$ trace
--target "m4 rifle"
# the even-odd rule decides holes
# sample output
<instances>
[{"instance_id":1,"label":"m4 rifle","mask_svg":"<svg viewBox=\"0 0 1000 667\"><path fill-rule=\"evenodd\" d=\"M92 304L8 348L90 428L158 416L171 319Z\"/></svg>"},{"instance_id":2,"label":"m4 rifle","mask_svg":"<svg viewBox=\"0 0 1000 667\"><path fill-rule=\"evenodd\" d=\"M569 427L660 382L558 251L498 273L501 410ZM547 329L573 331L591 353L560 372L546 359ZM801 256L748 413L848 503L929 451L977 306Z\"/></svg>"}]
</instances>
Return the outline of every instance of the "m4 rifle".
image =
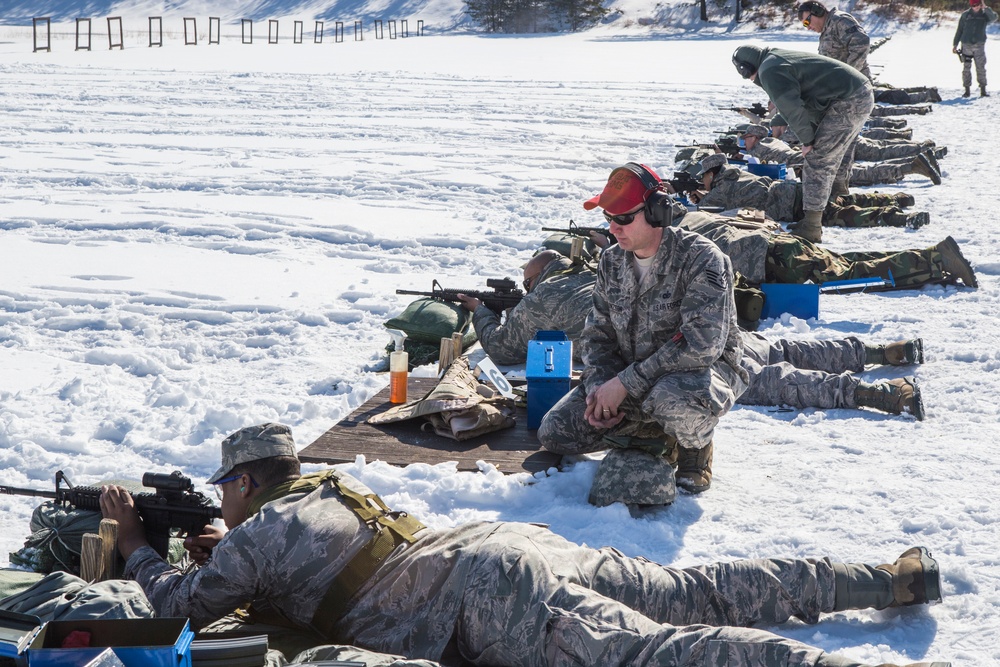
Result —
<instances>
[{"instance_id":1,"label":"m4 rifle","mask_svg":"<svg viewBox=\"0 0 1000 667\"><path fill-rule=\"evenodd\" d=\"M486 285L493 291L487 291L444 288L435 278L432 283L432 290L428 292L397 289L395 294L426 296L453 303L462 303L457 294L461 294L479 300L488 308L499 315L505 310L516 306L524 297L524 292L516 286L515 282L509 278L502 279L488 279Z\"/></svg>"},{"instance_id":2,"label":"m4 rifle","mask_svg":"<svg viewBox=\"0 0 1000 667\"><path fill-rule=\"evenodd\" d=\"M592 233L598 233L603 235L608 238L611 244L617 243L615 236L611 233L609 228L601 227L591 227L578 225L572 220L570 220L567 228L542 227L541 231L559 232L584 238L590 240Z\"/></svg>"},{"instance_id":3,"label":"m4 rifle","mask_svg":"<svg viewBox=\"0 0 1000 667\"><path fill-rule=\"evenodd\" d=\"M221 510L205 494L195 491L192 480L177 470L169 474L151 472L143 473L142 486L153 488L155 492L137 492L131 494L136 508L143 522L147 540L160 556L167 558L170 536L199 535L212 520L222 518ZM101 512L100 504L101 488L97 486L74 486L61 469L55 476L55 491L48 491L6 486L0 486L0 494L50 498L57 504L85 511Z\"/></svg>"}]
</instances>

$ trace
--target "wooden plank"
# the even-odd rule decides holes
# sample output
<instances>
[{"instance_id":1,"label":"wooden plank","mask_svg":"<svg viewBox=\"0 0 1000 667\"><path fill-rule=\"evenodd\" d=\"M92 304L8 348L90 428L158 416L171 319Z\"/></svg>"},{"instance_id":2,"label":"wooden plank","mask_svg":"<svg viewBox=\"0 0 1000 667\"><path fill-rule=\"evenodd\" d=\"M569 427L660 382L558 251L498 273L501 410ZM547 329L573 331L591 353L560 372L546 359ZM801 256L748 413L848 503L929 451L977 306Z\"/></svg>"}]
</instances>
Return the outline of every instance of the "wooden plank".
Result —
<instances>
[{"instance_id":1,"label":"wooden plank","mask_svg":"<svg viewBox=\"0 0 1000 667\"><path fill-rule=\"evenodd\" d=\"M536 432L526 429L527 411L519 407L516 413L517 426L460 442L420 430L423 419L376 426L365 423L369 417L391 408L388 386L374 396L345 419L331 428L298 454L302 462L329 464L351 462L361 453L368 460L382 460L392 465L403 466L416 462L431 464L457 460L459 470L479 470L475 462L482 460L492 464L505 473L524 471L535 472L559 465L561 456L543 450L537 441ZM436 378L416 378L411 375L408 379L408 397L411 401L426 395L437 383Z\"/></svg>"}]
</instances>

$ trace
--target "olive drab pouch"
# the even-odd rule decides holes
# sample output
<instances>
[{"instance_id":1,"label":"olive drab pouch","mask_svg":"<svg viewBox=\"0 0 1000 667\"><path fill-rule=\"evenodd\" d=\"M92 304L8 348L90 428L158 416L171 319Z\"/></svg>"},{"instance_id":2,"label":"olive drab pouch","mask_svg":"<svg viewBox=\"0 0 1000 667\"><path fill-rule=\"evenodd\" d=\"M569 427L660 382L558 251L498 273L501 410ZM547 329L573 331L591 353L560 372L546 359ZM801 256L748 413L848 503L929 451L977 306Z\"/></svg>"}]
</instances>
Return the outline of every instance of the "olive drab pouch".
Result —
<instances>
[{"instance_id":1,"label":"olive drab pouch","mask_svg":"<svg viewBox=\"0 0 1000 667\"><path fill-rule=\"evenodd\" d=\"M740 274L736 272L734 284L734 294L738 323L740 327L748 331L757 331L765 300L765 294L759 287L750 283Z\"/></svg>"},{"instance_id":2,"label":"olive drab pouch","mask_svg":"<svg viewBox=\"0 0 1000 667\"><path fill-rule=\"evenodd\" d=\"M489 386L480 383L471 372L467 358L459 357L448 366L438 384L422 399L392 408L383 413L369 418L366 422L373 425L393 423L423 417L427 422L422 428L432 430L439 435L460 441L515 425L513 401L505 398Z\"/></svg>"}]
</instances>

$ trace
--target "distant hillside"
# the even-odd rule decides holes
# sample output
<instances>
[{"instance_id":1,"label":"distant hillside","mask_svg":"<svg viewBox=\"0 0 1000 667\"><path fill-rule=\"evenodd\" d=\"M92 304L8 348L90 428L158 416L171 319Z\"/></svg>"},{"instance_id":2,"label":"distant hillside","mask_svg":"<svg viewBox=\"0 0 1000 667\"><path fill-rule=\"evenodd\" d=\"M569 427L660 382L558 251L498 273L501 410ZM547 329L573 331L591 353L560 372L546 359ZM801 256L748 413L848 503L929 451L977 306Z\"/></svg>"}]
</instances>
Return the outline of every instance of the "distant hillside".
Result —
<instances>
[{"instance_id":1,"label":"distant hillside","mask_svg":"<svg viewBox=\"0 0 1000 667\"><path fill-rule=\"evenodd\" d=\"M321 20L350 22L356 19L408 19L412 31L416 20L423 20L428 31L434 33L459 30L474 30L464 12L464 0L69 0L0 0L0 24L28 25L33 17L47 16L57 23L71 22L78 17L101 18L115 16L143 22L148 16L179 17L219 17L225 25L237 24L243 18L257 22L269 19ZM601 25L617 29L633 28L677 32L709 32L714 33L783 27L796 28L794 17L789 10L795 3L780 0L780 4L755 4L744 9L741 24L734 24L735 0L708 0L709 23L701 22L698 0L605 0L609 12ZM864 21L873 37L891 31L899 20L917 29L935 27L942 17L936 13L897 2L886 4L850 1L828 3L853 12Z\"/></svg>"}]
</instances>

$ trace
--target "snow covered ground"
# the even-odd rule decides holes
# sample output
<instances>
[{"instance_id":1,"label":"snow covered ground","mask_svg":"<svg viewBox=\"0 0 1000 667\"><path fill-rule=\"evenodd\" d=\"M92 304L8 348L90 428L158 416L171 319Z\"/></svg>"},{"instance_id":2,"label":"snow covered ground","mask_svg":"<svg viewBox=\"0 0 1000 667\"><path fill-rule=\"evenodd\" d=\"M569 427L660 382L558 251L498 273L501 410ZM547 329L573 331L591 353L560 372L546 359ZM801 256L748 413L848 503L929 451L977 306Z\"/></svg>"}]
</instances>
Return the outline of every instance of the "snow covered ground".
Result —
<instances>
[{"instance_id":1,"label":"snow covered ground","mask_svg":"<svg viewBox=\"0 0 1000 667\"><path fill-rule=\"evenodd\" d=\"M124 51L73 52L72 36L57 36L52 53L31 53L30 29L0 27L0 484L49 488L58 468L78 483L177 469L203 480L217 467L220 438L243 425L275 420L289 424L304 447L386 384L380 353L389 338L381 324L409 302L395 288L428 289L432 278L464 286L513 275L545 235L539 227L602 222L581 207L618 164L635 159L669 172L677 143L707 139L741 118L712 106L765 101L759 89L737 78L729 54L744 40L811 50L816 44L803 30L680 36L602 29L579 35L514 37L441 36L361 42L243 46L233 37L216 46L145 48L133 34ZM1000 266L999 89L991 99L959 99L959 64L950 51L952 28L899 34L872 56L887 82L940 86L945 100L926 116L908 116L916 137L948 145L943 186L915 178L904 184L933 222L919 231L827 229L823 238L836 250L926 247L952 234L978 269L980 290L938 287L886 295L824 296L820 319L765 322L766 335L816 339L857 335L879 343L922 335L929 363L913 369L873 371L869 379L914 373L923 387L928 416L924 422L867 411L736 408L721 422L716 437L715 482L710 492L637 519L621 506L596 509L585 502L595 462L548 474L457 473L451 465L396 468L363 459L345 467L393 505L438 528L477 518L544 522L571 540L681 565L744 557L798 556L886 562L911 545L926 544L943 564L945 603L933 608L834 614L815 626L786 624L775 631L869 662L951 659L960 667L1000 664L1000 445L997 441L1000 398ZM0 555L18 548L27 532L32 499L2 498ZM988 51L996 71L1000 57L993 40Z\"/></svg>"}]
</instances>

